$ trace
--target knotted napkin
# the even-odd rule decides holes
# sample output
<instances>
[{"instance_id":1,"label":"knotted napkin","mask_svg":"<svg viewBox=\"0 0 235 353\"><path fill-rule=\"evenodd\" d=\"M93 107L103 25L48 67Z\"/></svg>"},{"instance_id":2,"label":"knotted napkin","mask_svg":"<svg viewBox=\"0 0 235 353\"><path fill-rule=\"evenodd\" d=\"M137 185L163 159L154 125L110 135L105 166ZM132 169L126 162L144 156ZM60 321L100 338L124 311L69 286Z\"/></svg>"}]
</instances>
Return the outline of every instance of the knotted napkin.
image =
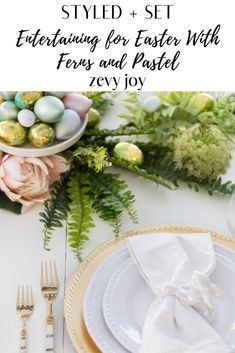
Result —
<instances>
[{"instance_id":1,"label":"knotted napkin","mask_svg":"<svg viewBox=\"0 0 235 353\"><path fill-rule=\"evenodd\" d=\"M128 248L131 256L145 280L156 296L147 313L143 328L141 347L139 353L227 353L228 349L222 339L205 318L214 314L213 297L222 298L222 293L210 280L209 276L215 270L216 262L212 241L209 234L180 235L172 234L150 234L128 238Z\"/></svg>"}]
</instances>

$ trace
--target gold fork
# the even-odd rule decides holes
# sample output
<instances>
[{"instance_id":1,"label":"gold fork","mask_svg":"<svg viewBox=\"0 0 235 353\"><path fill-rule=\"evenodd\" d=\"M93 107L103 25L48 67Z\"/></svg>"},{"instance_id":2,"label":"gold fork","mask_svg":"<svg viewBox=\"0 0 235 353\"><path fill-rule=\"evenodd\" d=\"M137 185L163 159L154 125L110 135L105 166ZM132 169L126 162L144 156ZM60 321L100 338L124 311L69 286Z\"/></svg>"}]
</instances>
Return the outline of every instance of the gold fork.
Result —
<instances>
[{"instance_id":1,"label":"gold fork","mask_svg":"<svg viewBox=\"0 0 235 353\"><path fill-rule=\"evenodd\" d=\"M16 305L17 314L18 316L22 321L22 327L20 335L20 343L19 352L21 353L26 352L27 340L26 320L32 315L34 307L33 298L32 287L26 286L18 286Z\"/></svg>"},{"instance_id":2,"label":"gold fork","mask_svg":"<svg viewBox=\"0 0 235 353\"><path fill-rule=\"evenodd\" d=\"M58 294L59 286L57 271L55 262L54 261L53 266L51 260L49 264L47 262L41 263L41 290L43 295L47 302L47 306L46 329L46 352L54 352L54 323L53 308L53 304L54 300Z\"/></svg>"}]
</instances>

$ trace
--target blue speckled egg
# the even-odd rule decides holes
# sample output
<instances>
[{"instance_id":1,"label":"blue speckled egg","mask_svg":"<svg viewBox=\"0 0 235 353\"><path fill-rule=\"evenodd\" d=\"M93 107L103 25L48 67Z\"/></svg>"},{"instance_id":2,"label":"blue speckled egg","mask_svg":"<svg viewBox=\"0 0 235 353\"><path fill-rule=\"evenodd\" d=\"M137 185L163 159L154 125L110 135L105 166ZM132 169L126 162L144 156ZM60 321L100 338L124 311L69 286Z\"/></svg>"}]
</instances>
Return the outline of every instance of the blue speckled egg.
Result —
<instances>
[{"instance_id":1,"label":"blue speckled egg","mask_svg":"<svg viewBox=\"0 0 235 353\"><path fill-rule=\"evenodd\" d=\"M45 123L49 123L50 124L58 122L62 117L65 109L63 102L58 98L53 96L44 96L37 101L34 107L34 112L37 118L41 121Z\"/></svg>"},{"instance_id":2,"label":"blue speckled egg","mask_svg":"<svg viewBox=\"0 0 235 353\"><path fill-rule=\"evenodd\" d=\"M18 122L24 127L28 128L34 125L36 121L36 117L34 113L31 110L27 109L22 109L18 114Z\"/></svg>"},{"instance_id":3,"label":"blue speckled egg","mask_svg":"<svg viewBox=\"0 0 235 353\"><path fill-rule=\"evenodd\" d=\"M0 121L13 120L17 120L18 110L18 109L13 101L6 101L0 104Z\"/></svg>"}]
</instances>

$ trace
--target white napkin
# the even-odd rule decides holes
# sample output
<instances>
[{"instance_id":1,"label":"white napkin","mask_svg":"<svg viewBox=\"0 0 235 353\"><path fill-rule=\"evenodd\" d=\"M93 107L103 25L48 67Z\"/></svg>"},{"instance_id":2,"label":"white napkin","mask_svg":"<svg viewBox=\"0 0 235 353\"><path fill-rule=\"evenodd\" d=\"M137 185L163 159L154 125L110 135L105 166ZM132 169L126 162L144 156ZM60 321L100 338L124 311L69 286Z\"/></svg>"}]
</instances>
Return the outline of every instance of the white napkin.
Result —
<instances>
[{"instance_id":1,"label":"white napkin","mask_svg":"<svg viewBox=\"0 0 235 353\"><path fill-rule=\"evenodd\" d=\"M209 277L215 268L216 264L212 241L209 234L182 235L170 234L150 234L128 238L128 248L131 256L145 280L156 296L156 300L151 305L146 316L142 336L142 343L139 353L227 353L228 349L222 339L199 312L208 315L213 314L213 305L212 297L222 298L222 293L211 282Z\"/></svg>"}]
</instances>

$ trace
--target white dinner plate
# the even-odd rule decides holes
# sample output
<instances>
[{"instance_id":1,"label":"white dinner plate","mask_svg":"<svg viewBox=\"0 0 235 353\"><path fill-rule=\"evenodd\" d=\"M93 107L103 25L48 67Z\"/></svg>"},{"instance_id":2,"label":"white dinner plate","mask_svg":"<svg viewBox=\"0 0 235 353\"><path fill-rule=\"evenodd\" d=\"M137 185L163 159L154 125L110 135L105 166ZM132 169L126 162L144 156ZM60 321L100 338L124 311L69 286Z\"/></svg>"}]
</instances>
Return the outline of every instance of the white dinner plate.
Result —
<instances>
[{"instance_id":1,"label":"white dinner plate","mask_svg":"<svg viewBox=\"0 0 235 353\"><path fill-rule=\"evenodd\" d=\"M127 351L113 336L107 326L104 319L102 306L104 293L110 278L119 265L127 260L129 256L129 254L125 249L121 249L113 254L105 261L99 266L91 280L85 295L83 309L83 314L85 323L89 333L99 349L104 353L126 353Z\"/></svg>"},{"instance_id":2,"label":"white dinner plate","mask_svg":"<svg viewBox=\"0 0 235 353\"><path fill-rule=\"evenodd\" d=\"M127 248L123 248L113 254L105 261L98 268L93 276L87 289L84 301L84 309L83 311L85 323L90 335L100 350L104 353L127 353L128 351L114 336L111 332L106 323L103 314L103 299L105 291L112 275L118 268L121 265L130 258ZM214 244L216 253L221 254L233 261L231 266L235 267L235 253L227 248L220 245ZM131 309L129 304L132 304L133 298L128 300L128 313ZM138 311L143 318L143 309L141 312L139 304L138 306ZM118 292L121 296L122 288L118 288ZM139 325L139 331L141 331L141 327ZM117 307L120 308L120 302ZM224 262L227 262L226 258ZM136 327L134 327L135 331ZM136 330L134 334L136 334Z\"/></svg>"},{"instance_id":3,"label":"white dinner plate","mask_svg":"<svg viewBox=\"0 0 235 353\"><path fill-rule=\"evenodd\" d=\"M138 352L141 344L141 335L145 317L149 308L155 297L153 293L139 272L137 267L130 257L114 272L105 291L103 299L103 310L106 323L114 336L126 349L132 353ZM232 353L231 346L235 347L235 284L235 263L222 255L216 253L216 269L211 276L212 281L223 291L225 299L223 301L219 300L215 300L215 305L217 310L217 314L215 320L211 325L221 336L229 347Z\"/></svg>"}]
</instances>

